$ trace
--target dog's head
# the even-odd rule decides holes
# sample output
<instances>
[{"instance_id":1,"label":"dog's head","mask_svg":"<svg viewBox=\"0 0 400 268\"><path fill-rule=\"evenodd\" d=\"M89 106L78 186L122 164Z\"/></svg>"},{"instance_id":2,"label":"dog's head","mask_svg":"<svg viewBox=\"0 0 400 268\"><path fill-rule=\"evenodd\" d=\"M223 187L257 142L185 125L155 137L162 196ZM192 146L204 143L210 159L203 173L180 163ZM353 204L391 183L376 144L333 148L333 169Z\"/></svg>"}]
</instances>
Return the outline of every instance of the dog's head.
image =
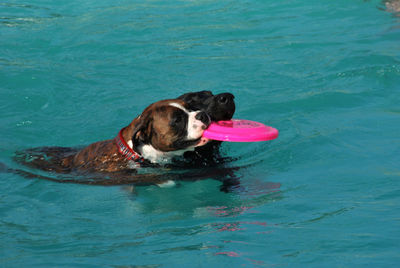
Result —
<instances>
[{"instance_id":1,"label":"dog's head","mask_svg":"<svg viewBox=\"0 0 400 268\"><path fill-rule=\"evenodd\" d=\"M158 162L158 158L162 156L171 155L178 151L183 153L186 150L193 149L194 147L202 145L202 136L204 131L209 125L211 120L205 111L193 110L184 100L178 99L172 99L170 100L163 100L152 104L145 109L141 115L134 119L130 125L124 131L123 136L129 146L141 153L143 157L148 159L153 162Z\"/></svg>"},{"instance_id":2,"label":"dog's head","mask_svg":"<svg viewBox=\"0 0 400 268\"><path fill-rule=\"evenodd\" d=\"M201 91L199 92L193 92L182 95L177 98L184 100L191 109L204 111L209 115L212 121L231 120L235 110L234 96L230 93L223 93L215 95L209 91ZM201 147L196 147L194 152L189 152L185 153L185 158L190 159L194 163L201 165L208 164L212 164L216 163L220 141L215 141L204 138L202 141Z\"/></svg>"},{"instance_id":3,"label":"dog's head","mask_svg":"<svg viewBox=\"0 0 400 268\"><path fill-rule=\"evenodd\" d=\"M210 117L212 121L229 120L231 119L235 111L235 107L234 96L230 93L224 93L213 95L211 91L202 91L198 92L193 92L182 95L177 98L186 102L188 106L193 110L198 110L206 112Z\"/></svg>"}]
</instances>

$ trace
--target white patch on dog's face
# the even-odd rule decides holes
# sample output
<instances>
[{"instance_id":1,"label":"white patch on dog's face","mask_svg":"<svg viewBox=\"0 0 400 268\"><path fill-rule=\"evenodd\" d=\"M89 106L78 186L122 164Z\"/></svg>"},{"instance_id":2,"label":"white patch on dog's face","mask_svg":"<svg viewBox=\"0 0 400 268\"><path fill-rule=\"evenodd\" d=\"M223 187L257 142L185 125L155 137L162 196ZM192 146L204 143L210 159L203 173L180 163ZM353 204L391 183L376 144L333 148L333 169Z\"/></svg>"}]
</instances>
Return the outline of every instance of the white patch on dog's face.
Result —
<instances>
[{"instance_id":1,"label":"white patch on dog's face","mask_svg":"<svg viewBox=\"0 0 400 268\"><path fill-rule=\"evenodd\" d=\"M180 109L185 112L188 116L187 132L187 136L186 139L188 140L192 140L200 138L202 136L206 126L204 123L197 119L196 120L196 115L201 111L193 111L191 112L186 109L181 105L177 103L170 103L170 106L172 106Z\"/></svg>"}]
</instances>

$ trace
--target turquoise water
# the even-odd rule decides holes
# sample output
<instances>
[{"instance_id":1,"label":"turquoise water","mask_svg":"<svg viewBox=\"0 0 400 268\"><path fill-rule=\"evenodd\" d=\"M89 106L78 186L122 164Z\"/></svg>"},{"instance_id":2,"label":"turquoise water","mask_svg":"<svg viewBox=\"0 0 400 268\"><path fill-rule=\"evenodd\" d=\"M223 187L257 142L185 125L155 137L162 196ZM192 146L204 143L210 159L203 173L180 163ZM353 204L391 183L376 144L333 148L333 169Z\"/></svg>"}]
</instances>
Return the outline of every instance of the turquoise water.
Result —
<instances>
[{"instance_id":1,"label":"turquoise water","mask_svg":"<svg viewBox=\"0 0 400 268\"><path fill-rule=\"evenodd\" d=\"M113 137L151 102L197 90L211 90L217 93L228 91L235 94L237 109L235 117L255 120L277 127L281 133L277 140L258 143L223 143L223 155L236 158L230 165L241 168L234 173L241 183L229 193L220 191L220 183L211 178L194 182L182 182L173 188L137 187L133 192L122 186L107 187L58 183L41 180L28 180L14 173L0 172L0 267L264 267L278 266L301 267L396 267L400 262L400 107L400 18L387 10L381 1L65 1L7 1L0 3L0 163L10 167L17 167L12 158L15 151L38 146L77 146Z\"/></svg>"}]
</instances>

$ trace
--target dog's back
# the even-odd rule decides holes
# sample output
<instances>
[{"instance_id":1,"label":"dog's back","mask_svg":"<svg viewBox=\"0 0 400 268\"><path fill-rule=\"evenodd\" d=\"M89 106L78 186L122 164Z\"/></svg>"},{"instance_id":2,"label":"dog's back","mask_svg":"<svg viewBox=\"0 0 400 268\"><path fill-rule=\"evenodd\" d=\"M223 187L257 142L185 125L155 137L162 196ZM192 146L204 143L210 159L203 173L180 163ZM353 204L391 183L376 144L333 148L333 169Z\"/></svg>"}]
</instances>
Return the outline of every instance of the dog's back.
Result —
<instances>
[{"instance_id":1,"label":"dog's back","mask_svg":"<svg viewBox=\"0 0 400 268\"><path fill-rule=\"evenodd\" d=\"M76 154L82 148L62 147L40 147L36 148L27 149L22 151L17 151L14 158L17 162L29 167L46 171L61 173L67 173L71 172L72 168L70 164L73 158Z\"/></svg>"}]
</instances>

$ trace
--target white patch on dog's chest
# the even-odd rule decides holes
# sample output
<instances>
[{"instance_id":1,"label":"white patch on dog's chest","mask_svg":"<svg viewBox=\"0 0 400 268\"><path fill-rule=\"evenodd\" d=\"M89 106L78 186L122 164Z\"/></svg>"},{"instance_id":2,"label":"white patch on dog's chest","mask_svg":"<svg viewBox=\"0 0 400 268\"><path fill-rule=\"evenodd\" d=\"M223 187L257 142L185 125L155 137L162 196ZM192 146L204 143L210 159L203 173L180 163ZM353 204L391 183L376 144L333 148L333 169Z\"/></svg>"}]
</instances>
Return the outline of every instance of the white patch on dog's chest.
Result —
<instances>
[{"instance_id":1,"label":"white patch on dog's chest","mask_svg":"<svg viewBox=\"0 0 400 268\"><path fill-rule=\"evenodd\" d=\"M129 140L127 143L130 148L133 149L133 144L132 140Z\"/></svg>"},{"instance_id":2,"label":"white patch on dog's chest","mask_svg":"<svg viewBox=\"0 0 400 268\"><path fill-rule=\"evenodd\" d=\"M128 168L131 169L137 169L141 166L140 165L138 162L130 161L128 163Z\"/></svg>"},{"instance_id":3,"label":"white patch on dog's chest","mask_svg":"<svg viewBox=\"0 0 400 268\"><path fill-rule=\"evenodd\" d=\"M187 148L187 149L168 152L163 152L156 149L153 146L149 145L143 145L141 148L141 156L153 163L164 164L170 163L173 158L173 157L182 156L186 151L190 151L194 150L194 147Z\"/></svg>"}]
</instances>

